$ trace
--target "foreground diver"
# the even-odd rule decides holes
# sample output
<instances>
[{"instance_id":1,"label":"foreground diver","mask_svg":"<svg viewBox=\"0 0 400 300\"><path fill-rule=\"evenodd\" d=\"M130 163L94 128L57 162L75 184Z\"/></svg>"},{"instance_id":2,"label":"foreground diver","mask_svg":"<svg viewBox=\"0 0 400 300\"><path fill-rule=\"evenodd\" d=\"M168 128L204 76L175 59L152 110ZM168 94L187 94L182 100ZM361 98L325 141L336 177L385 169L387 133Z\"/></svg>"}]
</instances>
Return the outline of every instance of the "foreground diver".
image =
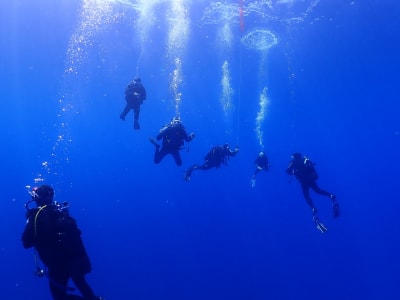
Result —
<instances>
[{"instance_id":1,"label":"foreground diver","mask_svg":"<svg viewBox=\"0 0 400 300\"><path fill-rule=\"evenodd\" d=\"M259 172L263 170L268 171L269 167L269 161L267 155L265 155L264 151L261 151L258 155L255 161L256 168L253 175L250 184L251 182L251 187L254 187L256 182L256 177Z\"/></svg>"},{"instance_id":2,"label":"foreground diver","mask_svg":"<svg viewBox=\"0 0 400 300\"><path fill-rule=\"evenodd\" d=\"M24 248L35 247L35 260L37 264L37 276L48 276L51 295L54 300L102 300L103 298L95 295L86 280L85 275L91 271L91 264L81 238L81 231L77 226L76 221L68 214L68 203L59 204L53 200L54 194L53 188L48 185L43 185L31 192L32 200L26 204L27 212L27 223L22 238ZM74 289L67 285L70 278L83 296L72 294L67 292ZM46 267L42 270L36 256L37 254ZM29 208L30 202L36 202L37 207L33 208Z\"/></svg>"},{"instance_id":3,"label":"foreground diver","mask_svg":"<svg viewBox=\"0 0 400 300\"><path fill-rule=\"evenodd\" d=\"M141 82L141 80L139 77L135 77L133 81L129 83L125 90L125 95L126 105L123 111L119 117L124 121L126 116L132 108L134 112L134 129L139 131L140 127L139 122L140 107L143 102L146 98L146 91L144 87Z\"/></svg>"},{"instance_id":4,"label":"foreground diver","mask_svg":"<svg viewBox=\"0 0 400 300\"><path fill-rule=\"evenodd\" d=\"M191 180L191 175L194 170L208 170L214 167L219 168L222 164L227 165L228 159L229 161L230 156L235 156L239 152L239 148L237 147L233 150L230 149L228 144L224 144L223 146L218 146L214 147L208 152L204 158L205 162L201 165L195 164L186 170L184 178L187 182Z\"/></svg>"},{"instance_id":5,"label":"foreground diver","mask_svg":"<svg viewBox=\"0 0 400 300\"><path fill-rule=\"evenodd\" d=\"M340 208L337 200L335 195L323 190L317 185L316 180L318 179L318 175L314 167L315 164L309 159L299 153L295 153L292 155L292 159L286 171L290 175L295 175L296 178L300 183L303 195L307 203L312 210L314 223L317 228L321 233L325 233L327 229L323 223L319 219L317 211L312 200L310 196L309 189L313 189L316 193L327 196L332 200L333 218L336 218L340 216Z\"/></svg>"},{"instance_id":6,"label":"foreground diver","mask_svg":"<svg viewBox=\"0 0 400 300\"><path fill-rule=\"evenodd\" d=\"M152 138L149 139L151 143L155 146L154 163L157 164L161 162L164 157L168 154L172 155L174 159L177 166L182 166L182 160L179 152L182 148L184 144L184 141L188 142L192 141L195 136L193 132L189 136L181 121L179 117L174 117L169 124L167 124L161 129L159 133L156 137L156 140ZM161 146L156 142L162 139L162 144Z\"/></svg>"}]
</instances>

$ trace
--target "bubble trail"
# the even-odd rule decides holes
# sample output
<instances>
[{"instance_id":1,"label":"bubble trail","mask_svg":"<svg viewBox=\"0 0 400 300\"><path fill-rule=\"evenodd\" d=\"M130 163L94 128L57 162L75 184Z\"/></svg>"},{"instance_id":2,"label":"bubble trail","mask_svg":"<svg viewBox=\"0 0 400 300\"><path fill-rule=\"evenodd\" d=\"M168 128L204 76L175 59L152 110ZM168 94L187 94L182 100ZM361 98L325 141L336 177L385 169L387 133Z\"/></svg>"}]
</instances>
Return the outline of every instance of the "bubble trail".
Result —
<instances>
[{"instance_id":1,"label":"bubble trail","mask_svg":"<svg viewBox=\"0 0 400 300\"><path fill-rule=\"evenodd\" d=\"M172 73L172 81L170 86L172 90L174 97L175 112L175 116L180 117L180 109L182 98L182 94L179 90L183 80L182 77L182 64L180 59L176 57L175 62L175 68Z\"/></svg>"},{"instance_id":2,"label":"bubble trail","mask_svg":"<svg viewBox=\"0 0 400 300\"><path fill-rule=\"evenodd\" d=\"M222 66L222 76L221 80L222 94L220 100L223 109L225 113L229 112L232 108L233 107L232 102L232 97L234 92L232 87L231 86L231 78L228 61L225 60Z\"/></svg>"},{"instance_id":3,"label":"bubble trail","mask_svg":"<svg viewBox=\"0 0 400 300\"><path fill-rule=\"evenodd\" d=\"M167 54L175 69L171 73L171 79L170 88L173 92L174 100L175 115L180 117L180 108L182 100L182 93L180 89L183 83L182 58L190 32L190 20L188 16L188 11L185 0L172 0L169 12L168 11L169 28L167 50Z\"/></svg>"},{"instance_id":4,"label":"bubble trail","mask_svg":"<svg viewBox=\"0 0 400 300\"><path fill-rule=\"evenodd\" d=\"M80 68L87 58L87 49L93 45L97 33L107 25L115 21L117 15L113 14L113 3L109 1L83 0L79 15L79 22L74 33L70 37L66 51L66 56L58 101L57 121L53 125L57 130L57 135L51 149L50 157L41 162L41 170L34 175L33 183L37 184L46 181L51 181L53 186L59 186L58 190L65 185L64 178L64 171L66 164L70 162L69 151L72 142L72 138L68 127L69 121L74 115L79 114L75 110L73 103L74 94L72 92L76 79L79 74Z\"/></svg>"},{"instance_id":5,"label":"bubble trail","mask_svg":"<svg viewBox=\"0 0 400 300\"><path fill-rule=\"evenodd\" d=\"M256 134L261 150L264 150L263 129L262 129L267 111L268 107L270 103L269 99L267 95L268 88L264 87L259 97L259 110L256 117L256 125L255 130Z\"/></svg>"}]
</instances>

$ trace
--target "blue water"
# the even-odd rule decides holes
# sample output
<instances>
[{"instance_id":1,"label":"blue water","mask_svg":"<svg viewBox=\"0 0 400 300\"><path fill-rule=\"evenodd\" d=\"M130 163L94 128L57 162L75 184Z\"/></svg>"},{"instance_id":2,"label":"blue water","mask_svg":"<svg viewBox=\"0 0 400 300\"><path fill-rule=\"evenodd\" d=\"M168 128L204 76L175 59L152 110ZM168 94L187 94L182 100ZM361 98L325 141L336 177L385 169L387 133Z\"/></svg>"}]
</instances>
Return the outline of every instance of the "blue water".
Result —
<instances>
[{"instance_id":1,"label":"blue water","mask_svg":"<svg viewBox=\"0 0 400 300\"><path fill-rule=\"evenodd\" d=\"M399 205L400 134L398 89L400 60L399 5L395 0L379 1L226 1L218 4L207 1L136 1L14 0L0 3L1 73L0 106L1 168L0 249L2 262L1 299L50 299L46 280L34 277L33 251L22 249L20 237L24 226L24 204L29 198L26 187L47 183L55 187L57 201L70 201L72 214L78 222L94 268L88 279L96 292L108 299L236 300L287 299L400 299L398 284L400 246L398 217ZM327 198L311 193L328 231L325 235L318 232L296 181L284 174L291 154L298 151L310 157L317 165L320 186L336 194L342 210L341 218L332 220L330 202ZM196 138L181 151L183 166L178 168L169 156L158 165L153 164L154 147L147 140L175 115L180 115L188 131L196 133ZM239 154L218 170L194 172L190 183L183 181L184 170L194 163L200 163L210 147L225 143L241 148ZM118 118L125 104L124 89L136 74L140 76L149 96L142 106L140 118L141 131L133 131L133 113L123 122ZM259 174L254 189L250 185L255 158L262 149L269 155L271 170Z\"/></svg>"}]
</instances>

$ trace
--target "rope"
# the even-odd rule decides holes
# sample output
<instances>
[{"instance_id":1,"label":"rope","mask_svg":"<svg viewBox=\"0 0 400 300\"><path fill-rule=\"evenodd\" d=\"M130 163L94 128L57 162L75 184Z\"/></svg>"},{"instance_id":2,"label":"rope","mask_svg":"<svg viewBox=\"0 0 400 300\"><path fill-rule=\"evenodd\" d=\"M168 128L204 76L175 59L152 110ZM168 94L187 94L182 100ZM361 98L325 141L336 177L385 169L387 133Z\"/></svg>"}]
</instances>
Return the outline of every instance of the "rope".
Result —
<instances>
[{"instance_id":1,"label":"rope","mask_svg":"<svg viewBox=\"0 0 400 300\"><path fill-rule=\"evenodd\" d=\"M241 95L242 77L242 58L243 48L241 45L240 52L240 58L239 75L239 79L238 100L237 119L236 126L237 124L236 133L236 146L238 146L239 142L239 138L240 120L241 100Z\"/></svg>"},{"instance_id":2,"label":"rope","mask_svg":"<svg viewBox=\"0 0 400 300\"><path fill-rule=\"evenodd\" d=\"M241 95L242 77L242 64L243 50L243 46L241 42L240 51L239 74L239 83L238 96L239 100L238 101L237 118L236 139L236 145L237 147L239 143L239 139L240 119L241 99ZM239 15L241 38L242 38L244 30L244 19L243 0L239 0Z\"/></svg>"}]
</instances>

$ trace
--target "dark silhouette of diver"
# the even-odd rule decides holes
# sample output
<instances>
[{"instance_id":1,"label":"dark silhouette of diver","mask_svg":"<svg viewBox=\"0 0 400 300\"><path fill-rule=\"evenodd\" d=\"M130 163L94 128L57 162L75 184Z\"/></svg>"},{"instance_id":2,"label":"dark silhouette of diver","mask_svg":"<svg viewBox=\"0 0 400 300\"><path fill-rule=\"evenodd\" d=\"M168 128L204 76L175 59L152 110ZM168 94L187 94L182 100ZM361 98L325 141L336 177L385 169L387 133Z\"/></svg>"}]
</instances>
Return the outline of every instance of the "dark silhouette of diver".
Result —
<instances>
[{"instance_id":1,"label":"dark silhouette of diver","mask_svg":"<svg viewBox=\"0 0 400 300\"><path fill-rule=\"evenodd\" d=\"M133 81L129 83L125 90L125 95L126 105L123 111L119 117L124 121L126 116L132 108L134 112L134 129L139 131L140 127L139 122L140 107L146 98L146 91L144 87L141 82L141 80L139 77L135 77Z\"/></svg>"},{"instance_id":2,"label":"dark silhouette of diver","mask_svg":"<svg viewBox=\"0 0 400 300\"><path fill-rule=\"evenodd\" d=\"M204 158L205 162L201 165L195 164L186 170L184 178L187 182L191 180L191 175L194 170L208 170L214 167L219 168L222 164L227 165L228 159L229 161L230 156L235 156L239 152L239 148L237 147L233 150L230 149L228 144L224 144L223 146L218 146L214 147L208 152Z\"/></svg>"},{"instance_id":3,"label":"dark silhouette of diver","mask_svg":"<svg viewBox=\"0 0 400 300\"><path fill-rule=\"evenodd\" d=\"M81 232L77 225L75 220L68 214L68 203L59 204L53 200L54 192L53 188L47 185L43 185L30 192L33 199L26 204L27 212L27 222L22 237L23 244L24 248L35 247L35 261L37 265L36 276L48 276L51 295L54 300L102 300L103 298L95 295L86 280L85 275L91 271L91 264L83 243L81 239ZM67 293L74 288L67 287L68 282L70 278L83 296ZM41 268L38 261L37 254L46 267L45 270ZM36 202L37 207L33 208L29 208L30 203Z\"/></svg>"},{"instance_id":4,"label":"dark silhouette of diver","mask_svg":"<svg viewBox=\"0 0 400 300\"><path fill-rule=\"evenodd\" d=\"M317 211L311 198L309 192L310 188L317 193L328 197L332 200L333 216L335 218L339 217L340 213L340 208L337 200L335 195L326 191L321 189L317 184L318 175L315 169L314 164L311 160L304 156L299 153L292 154L292 159L289 165L286 170L287 174L291 175L295 175L296 178L300 183L303 195L307 203L311 209L313 214L313 219L317 229L323 233L327 231L327 229L323 223L319 219Z\"/></svg>"},{"instance_id":5,"label":"dark silhouette of diver","mask_svg":"<svg viewBox=\"0 0 400 300\"><path fill-rule=\"evenodd\" d=\"M268 171L269 167L269 161L267 155L263 152L265 151L261 151L254 162L256 166L256 168L252 177L251 182L251 186L254 187L256 182L256 177L259 172L263 170Z\"/></svg>"},{"instance_id":6,"label":"dark silhouette of diver","mask_svg":"<svg viewBox=\"0 0 400 300\"><path fill-rule=\"evenodd\" d=\"M159 164L164 157L168 154L172 155L174 159L177 166L182 166L182 160L179 152L182 148L185 141L188 142L192 141L195 136L193 132L189 136L181 121L179 117L174 117L170 123L165 125L160 131L158 135L156 136L156 140L152 138L149 139L151 143L155 146L154 163ZM162 139L162 144L161 146L156 142Z\"/></svg>"}]
</instances>

